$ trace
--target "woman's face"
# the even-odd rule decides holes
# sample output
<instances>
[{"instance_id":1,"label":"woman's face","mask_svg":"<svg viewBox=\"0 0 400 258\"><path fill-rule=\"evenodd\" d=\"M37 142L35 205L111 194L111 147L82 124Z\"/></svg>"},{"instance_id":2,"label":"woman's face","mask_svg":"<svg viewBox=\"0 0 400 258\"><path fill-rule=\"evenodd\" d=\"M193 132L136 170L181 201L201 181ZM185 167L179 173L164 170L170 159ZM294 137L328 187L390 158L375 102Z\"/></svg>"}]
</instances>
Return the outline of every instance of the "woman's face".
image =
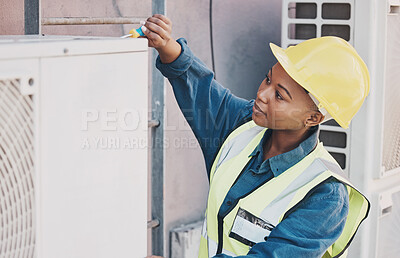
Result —
<instances>
[{"instance_id":1,"label":"woman's face","mask_svg":"<svg viewBox=\"0 0 400 258\"><path fill-rule=\"evenodd\" d=\"M317 111L317 107L302 87L290 77L278 62L274 65L260 85L253 108L252 118L256 124L260 126L278 130L297 130L305 127L306 126L312 126L318 124L320 121L322 114Z\"/></svg>"}]
</instances>

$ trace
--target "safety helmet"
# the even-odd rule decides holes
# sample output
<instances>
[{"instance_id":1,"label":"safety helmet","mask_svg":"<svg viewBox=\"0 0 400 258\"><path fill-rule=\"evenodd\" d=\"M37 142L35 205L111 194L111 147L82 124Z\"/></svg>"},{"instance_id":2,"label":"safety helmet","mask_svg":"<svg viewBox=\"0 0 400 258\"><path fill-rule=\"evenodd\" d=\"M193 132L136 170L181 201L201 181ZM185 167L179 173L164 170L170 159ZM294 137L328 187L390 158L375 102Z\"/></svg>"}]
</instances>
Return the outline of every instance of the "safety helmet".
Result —
<instances>
[{"instance_id":1,"label":"safety helmet","mask_svg":"<svg viewBox=\"0 0 400 258\"><path fill-rule=\"evenodd\" d=\"M292 78L310 93L317 101L317 106L320 111L325 109L336 121L342 128L348 128L351 120L360 108L368 94L370 89L370 82L368 68L356 51L349 43L338 37L328 36L307 40L295 46L291 46L286 49L282 49L274 44L270 43L270 47L275 57L288 74Z\"/></svg>"}]
</instances>

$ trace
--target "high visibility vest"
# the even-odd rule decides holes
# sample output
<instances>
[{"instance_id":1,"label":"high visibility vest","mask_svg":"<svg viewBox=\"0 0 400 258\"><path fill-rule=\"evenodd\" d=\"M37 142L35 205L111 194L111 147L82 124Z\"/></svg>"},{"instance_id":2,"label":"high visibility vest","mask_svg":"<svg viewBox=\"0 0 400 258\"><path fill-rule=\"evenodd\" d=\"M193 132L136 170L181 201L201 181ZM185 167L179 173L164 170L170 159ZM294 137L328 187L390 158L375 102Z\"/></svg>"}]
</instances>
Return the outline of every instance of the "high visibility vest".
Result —
<instances>
[{"instance_id":1,"label":"high visibility vest","mask_svg":"<svg viewBox=\"0 0 400 258\"><path fill-rule=\"evenodd\" d=\"M210 178L210 187L207 207L200 245L199 258L212 257L218 253L222 253L233 256L246 255L251 247L257 243L266 241L272 229L283 219L285 214L298 203L313 189L322 183L333 177L345 184L349 195L349 211L343 232L334 244L328 248L323 257L345 257L347 248L361 223L368 216L370 203L349 181L338 164L320 142L312 152L296 164L278 176L270 180L240 200L234 208L222 221L218 221L217 214L229 190L251 158L249 156L262 138L267 128L257 126L252 120L239 127L230 134L221 147L211 169Z\"/></svg>"}]
</instances>

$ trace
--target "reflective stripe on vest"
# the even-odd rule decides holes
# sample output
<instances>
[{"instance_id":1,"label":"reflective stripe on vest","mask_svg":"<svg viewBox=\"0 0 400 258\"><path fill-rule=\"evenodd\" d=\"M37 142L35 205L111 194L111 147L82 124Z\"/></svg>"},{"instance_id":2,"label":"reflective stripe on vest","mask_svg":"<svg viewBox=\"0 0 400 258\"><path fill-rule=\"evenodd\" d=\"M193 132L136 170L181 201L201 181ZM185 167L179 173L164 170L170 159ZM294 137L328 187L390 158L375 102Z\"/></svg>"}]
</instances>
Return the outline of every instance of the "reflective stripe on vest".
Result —
<instances>
[{"instance_id":1,"label":"reflective stripe on vest","mask_svg":"<svg viewBox=\"0 0 400 258\"><path fill-rule=\"evenodd\" d=\"M221 233L222 239L222 253L234 256L247 254L253 244L265 241L272 229L283 219L285 214L305 197L309 192L320 184L333 177L345 184L349 195L349 212L343 232L337 241L329 248L323 257L345 257L344 253L361 222L367 217L369 209L369 202L349 181L338 164L320 143L311 153L295 165L258 188L247 196L241 199L235 207L224 219ZM233 131L224 142L214 162L210 176L210 188L206 216L201 239L199 258L211 257L215 255L218 247L218 226L217 215L220 207L227 193L250 159L249 156L262 139L266 129L258 126L252 120Z\"/></svg>"}]
</instances>

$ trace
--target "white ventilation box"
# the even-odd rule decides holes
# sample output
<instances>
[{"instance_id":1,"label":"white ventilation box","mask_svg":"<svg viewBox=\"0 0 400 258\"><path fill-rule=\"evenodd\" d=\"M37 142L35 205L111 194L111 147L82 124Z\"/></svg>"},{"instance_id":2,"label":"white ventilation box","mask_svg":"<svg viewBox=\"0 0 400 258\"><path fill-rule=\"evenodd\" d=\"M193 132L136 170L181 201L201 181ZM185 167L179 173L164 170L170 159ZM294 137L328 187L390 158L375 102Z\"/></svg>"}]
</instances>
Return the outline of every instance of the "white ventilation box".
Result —
<instances>
[{"instance_id":1,"label":"white ventilation box","mask_svg":"<svg viewBox=\"0 0 400 258\"><path fill-rule=\"evenodd\" d=\"M143 39L50 37L13 37L1 36L0 41L0 257L75 258L145 257L147 250L147 162L148 90L147 76L148 64L147 41Z\"/></svg>"}]
</instances>

